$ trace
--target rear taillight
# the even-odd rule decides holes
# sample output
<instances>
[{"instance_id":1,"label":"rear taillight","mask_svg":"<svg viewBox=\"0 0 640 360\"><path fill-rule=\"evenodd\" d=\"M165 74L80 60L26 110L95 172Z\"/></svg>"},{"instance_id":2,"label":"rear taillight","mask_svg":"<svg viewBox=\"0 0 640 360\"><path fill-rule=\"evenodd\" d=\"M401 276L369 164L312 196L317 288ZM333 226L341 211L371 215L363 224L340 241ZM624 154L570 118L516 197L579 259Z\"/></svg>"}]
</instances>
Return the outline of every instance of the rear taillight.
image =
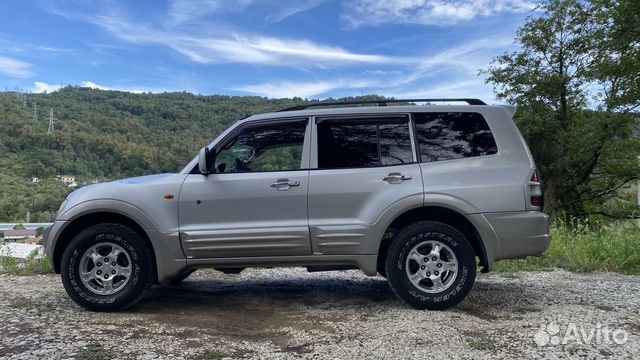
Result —
<instances>
[{"instance_id":1,"label":"rear taillight","mask_svg":"<svg viewBox=\"0 0 640 360\"><path fill-rule=\"evenodd\" d=\"M540 207L540 211L542 211L543 203L543 199L542 186L540 176L536 168L530 178L529 185L529 189L530 201L531 205L536 207Z\"/></svg>"}]
</instances>

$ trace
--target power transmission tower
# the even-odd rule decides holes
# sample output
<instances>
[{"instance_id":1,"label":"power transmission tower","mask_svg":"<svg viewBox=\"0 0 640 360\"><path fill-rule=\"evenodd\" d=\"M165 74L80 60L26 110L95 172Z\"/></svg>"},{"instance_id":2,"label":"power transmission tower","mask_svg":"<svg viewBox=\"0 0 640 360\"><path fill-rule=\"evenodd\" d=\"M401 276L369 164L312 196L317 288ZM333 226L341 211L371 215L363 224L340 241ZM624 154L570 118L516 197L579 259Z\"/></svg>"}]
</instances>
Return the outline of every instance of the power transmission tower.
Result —
<instances>
[{"instance_id":1,"label":"power transmission tower","mask_svg":"<svg viewBox=\"0 0 640 360\"><path fill-rule=\"evenodd\" d=\"M37 102L34 101L33 106L33 120L36 121L37 121Z\"/></svg>"},{"instance_id":2,"label":"power transmission tower","mask_svg":"<svg viewBox=\"0 0 640 360\"><path fill-rule=\"evenodd\" d=\"M52 134L54 131L54 126L53 119L54 121L53 113L53 109L50 109L49 122L47 134Z\"/></svg>"}]
</instances>

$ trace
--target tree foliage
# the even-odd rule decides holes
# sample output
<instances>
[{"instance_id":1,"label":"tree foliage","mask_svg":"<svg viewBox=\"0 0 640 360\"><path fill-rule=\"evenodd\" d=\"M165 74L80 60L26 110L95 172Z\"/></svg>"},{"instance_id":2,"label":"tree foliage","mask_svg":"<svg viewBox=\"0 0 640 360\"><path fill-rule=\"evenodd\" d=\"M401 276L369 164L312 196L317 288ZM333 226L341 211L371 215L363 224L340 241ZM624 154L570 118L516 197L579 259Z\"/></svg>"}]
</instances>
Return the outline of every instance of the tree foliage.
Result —
<instances>
[{"instance_id":1,"label":"tree foliage","mask_svg":"<svg viewBox=\"0 0 640 360\"><path fill-rule=\"evenodd\" d=\"M542 3L539 10L517 31L516 40L519 50L497 56L485 72L488 82L493 84L498 97L520 107L515 119L528 143L544 178L545 192L549 211L581 215L596 208L603 200L640 175L640 144L634 133L638 123L637 114L630 111L638 104L637 89L631 85L638 75L639 68L629 67L626 49L637 47L638 38L629 37L623 29L630 20L622 14L632 1L610 0L591 3L577 0L550 0ZM637 10L632 17L637 21Z\"/></svg>"},{"instance_id":2,"label":"tree foliage","mask_svg":"<svg viewBox=\"0 0 640 360\"><path fill-rule=\"evenodd\" d=\"M0 199L0 221L25 221L27 211L31 212L31 222L47 222L52 220L61 202L71 189L55 179L56 175L72 175L82 184L164 172L177 172L196 156L199 148L209 143L220 133L236 121L253 114L272 111L300 104L306 102L300 98L275 100L258 97L204 96L184 93L143 94L68 87L52 93L29 95L26 109L13 93L0 93ZM53 134L47 134L49 108L53 109L55 130ZM41 112L37 121L33 120L33 105L34 101ZM360 98L367 101L381 97L370 96ZM40 178L38 182L31 182L34 177Z\"/></svg>"}]
</instances>

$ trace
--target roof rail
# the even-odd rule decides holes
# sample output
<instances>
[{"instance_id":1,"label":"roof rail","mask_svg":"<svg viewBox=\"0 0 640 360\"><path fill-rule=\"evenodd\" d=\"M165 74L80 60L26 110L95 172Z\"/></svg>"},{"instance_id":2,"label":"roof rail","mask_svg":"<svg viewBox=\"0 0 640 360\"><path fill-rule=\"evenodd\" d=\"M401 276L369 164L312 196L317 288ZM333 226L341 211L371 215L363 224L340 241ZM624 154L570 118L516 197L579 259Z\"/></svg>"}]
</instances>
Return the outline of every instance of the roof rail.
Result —
<instances>
[{"instance_id":1,"label":"roof rail","mask_svg":"<svg viewBox=\"0 0 640 360\"><path fill-rule=\"evenodd\" d=\"M377 106L385 106L389 103L423 102L465 102L470 105L488 105L481 100L472 98L432 98L430 99L401 99L379 100L356 101L334 102L317 102L294 106L278 110L278 112L302 110L312 107L325 106L360 105L363 104L377 104Z\"/></svg>"}]
</instances>

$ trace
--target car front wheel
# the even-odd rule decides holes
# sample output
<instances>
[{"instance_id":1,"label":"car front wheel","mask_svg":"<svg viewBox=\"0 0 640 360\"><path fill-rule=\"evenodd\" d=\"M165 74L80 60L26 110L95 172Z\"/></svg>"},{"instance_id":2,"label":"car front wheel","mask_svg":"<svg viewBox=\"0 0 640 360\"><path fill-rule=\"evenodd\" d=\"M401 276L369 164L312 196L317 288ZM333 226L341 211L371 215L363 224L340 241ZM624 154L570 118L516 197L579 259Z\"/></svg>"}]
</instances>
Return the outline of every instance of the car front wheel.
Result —
<instances>
[{"instance_id":1,"label":"car front wheel","mask_svg":"<svg viewBox=\"0 0 640 360\"><path fill-rule=\"evenodd\" d=\"M81 306L94 311L113 311L125 309L135 304L143 295L153 282L154 275L152 255L148 245L138 233L129 227L119 224L112 223L91 226L78 234L71 242L63 254L61 270L63 284L70 297Z\"/></svg>"},{"instance_id":2,"label":"car front wheel","mask_svg":"<svg viewBox=\"0 0 640 360\"><path fill-rule=\"evenodd\" d=\"M446 224L432 221L424 221L409 225L397 234L389 248L386 260L386 274L391 287L398 296L415 308L420 309L440 310L454 306L464 299L470 291L475 280L476 272L476 263L474 251L470 244L463 234L456 229Z\"/></svg>"}]
</instances>

